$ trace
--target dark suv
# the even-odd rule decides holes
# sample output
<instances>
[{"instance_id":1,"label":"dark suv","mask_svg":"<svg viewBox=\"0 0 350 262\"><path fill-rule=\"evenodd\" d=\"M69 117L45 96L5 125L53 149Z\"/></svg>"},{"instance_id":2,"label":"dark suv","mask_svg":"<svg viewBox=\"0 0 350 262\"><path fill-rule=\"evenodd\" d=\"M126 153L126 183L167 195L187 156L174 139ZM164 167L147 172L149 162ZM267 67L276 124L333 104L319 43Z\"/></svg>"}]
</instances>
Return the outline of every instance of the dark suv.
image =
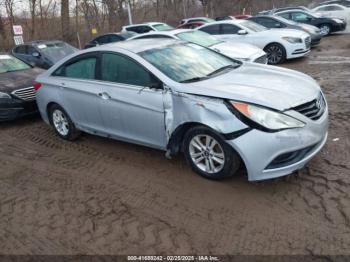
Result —
<instances>
[{"instance_id":1,"label":"dark suv","mask_svg":"<svg viewBox=\"0 0 350 262\"><path fill-rule=\"evenodd\" d=\"M138 34L133 32L129 31L131 32L112 33L110 33L103 35L99 36L91 41L85 45L84 49L90 48L93 47L100 45L122 41L124 41L129 38Z\"/></svg>"},{"instance_id":2,"label":"dark suv","mask_svg":"<svg viewBox=\"0 0 350 262\"><path fill-rule=\"evenodd\" d=\"M16 57L27 63L44 69L48 69L61 59L79 50L65 42L59 41L34 41L25 44L14 47L11 51L11 54Z\"/></svg>"},{"instance_id":3,"label":"dark suv","mask_svg":"<svg viewBox=\"0 0 350 262\"><path fill-rule=\"evenodd\" d=\"M305 11L297 10L292 10L288 11L278 12L274 14L277 15L295 22L309 24L317 27L320 28L322 34L324 35L328 35L334 32L343 31L345 30L347 25L345 21L338 19L333 18L321 17L311 13Z\"/></svg>"}]
</instances>

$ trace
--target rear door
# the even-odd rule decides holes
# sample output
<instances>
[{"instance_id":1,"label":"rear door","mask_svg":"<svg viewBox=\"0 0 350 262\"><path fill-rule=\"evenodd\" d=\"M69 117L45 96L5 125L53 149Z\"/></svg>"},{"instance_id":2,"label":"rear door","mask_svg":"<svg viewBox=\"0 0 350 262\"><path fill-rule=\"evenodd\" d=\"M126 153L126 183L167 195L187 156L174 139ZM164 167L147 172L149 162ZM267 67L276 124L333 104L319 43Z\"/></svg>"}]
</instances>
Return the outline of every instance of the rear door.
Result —
<instances>
[{"instance_id":1,"label":"rear door","mask_svg":"<svg viewBox=\"0 0 350 262\"><path fill-rule=\"evenodd\" d=\"M102 94L100 98L101 104L101 115L104 122L106 132L115 137L125 140L159 148L165 148L166 144L163 97L163 89L151 88L157 85L160 87L160 81L151 73L136 61L125 55L118 53L105 52L101 54L101 60L99 78L103 85Z\"/></svg>"},{"instance_id":2,"label":"rear door","mask_svg":"<svg viewBox=\"0 0 350 262\"><path fill-rule=\"evenodd\" d=\"M61 106L65 109L72 119L75 124L84 128L92 132L99 131L103 131L103 122L100 114L99 107L100 100L99 95L101 91L100 83L96 79L96 74L98 57L98 53L87 53L72 59L56 70L53 74L53 82L60 90Z\"/></svg>"}]
</instances>

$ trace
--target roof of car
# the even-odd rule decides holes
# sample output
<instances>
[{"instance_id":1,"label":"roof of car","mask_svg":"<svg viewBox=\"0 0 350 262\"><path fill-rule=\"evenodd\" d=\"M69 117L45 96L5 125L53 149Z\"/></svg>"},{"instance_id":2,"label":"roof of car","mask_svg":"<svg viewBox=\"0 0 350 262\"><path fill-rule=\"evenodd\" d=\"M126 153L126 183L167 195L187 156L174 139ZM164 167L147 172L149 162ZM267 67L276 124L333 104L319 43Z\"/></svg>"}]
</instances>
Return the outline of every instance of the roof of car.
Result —
<instances>
[{"instance_id":1,"label":"roof of car","mask_svg":"<svg viewBox=\"0 0 350 262\"><path fill-rule=\"evenodd\" d=\"M173 29L175 30L165 31L151 31L147 33L135 35L135 37L147 35L163 35L172 36L176 35L180 33L196 31L192 29Z\"/></svg>"},{"instance_id":2,"label":"roof of car","mask_svg":"<svg viewBox=\"0 0 350 262\"><path fill-rule=\"evenodd\" d=\"M152 49L163 48L167 46L182 42L182 41L177 40L173 39L165 39L162 41L154 41L154 39L137 39L139 40L128 41L124 41L108 44L95 47L87 50L96 51L117 51L121 49L126 50L133 53L137 53Z\"/></svg>"},{"instance_id":3,"label":"roof of car","mask_svg":"<svg viewBox=\"0 0 350 262\"><path fill-rule=\"evenodd\" d=\"M162 22L145 22L147 23L133 24L124 26L124 28L132 27L137 26L142 26L147 25L152 26L160 24L166 24Z\"/></svg>"},{"instance_id":4,"label":"roof of car","mask_svg":"<svg viewBox=\"0 0 350 262\"><path fill-rule=\"evenodd\" d=\"M58 43L64 43L63 41L57 40L37 40L33 41L25 43L25 45L39 45L43 44Z\"/></svg>"},{"instance_id":5,"label":"roof of car","mask_svg":"<svg viewBox=\"0 0 350 262\"><path fill-rule=\"evenodd\" d=\"M234 20L225 20L217 21L209 23L207 23L200 27L203 27L212 25L221 24L225 24L229 23L237 25L237 24L241 24L243 22L247 20L244 19L238 19Z\"/></svg>"}]
</instances>

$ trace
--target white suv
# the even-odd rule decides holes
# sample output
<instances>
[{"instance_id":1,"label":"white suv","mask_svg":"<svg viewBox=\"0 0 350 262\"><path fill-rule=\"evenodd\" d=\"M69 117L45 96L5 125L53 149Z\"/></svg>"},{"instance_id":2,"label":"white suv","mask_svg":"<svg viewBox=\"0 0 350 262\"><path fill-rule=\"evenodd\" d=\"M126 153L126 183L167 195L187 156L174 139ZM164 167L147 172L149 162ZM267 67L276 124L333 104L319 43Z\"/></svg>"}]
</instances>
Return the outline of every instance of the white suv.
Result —
<instances>
[{"instance_id":1,"label":"white suv","mask_svg":"<svg viewBox=\"0 0 350 262\"><path fill-rule=\"evenodd\" d=\"M304 56L310 52L311 40L310 35L300 30L288 29L276 29L272 30L250 21L244 20L227 20L203 25L197 29L215 36L220 39L252 44L264 50L267 54L269 64L278 64L284 62L285 60Z\"/></svg>"}]
</instances>

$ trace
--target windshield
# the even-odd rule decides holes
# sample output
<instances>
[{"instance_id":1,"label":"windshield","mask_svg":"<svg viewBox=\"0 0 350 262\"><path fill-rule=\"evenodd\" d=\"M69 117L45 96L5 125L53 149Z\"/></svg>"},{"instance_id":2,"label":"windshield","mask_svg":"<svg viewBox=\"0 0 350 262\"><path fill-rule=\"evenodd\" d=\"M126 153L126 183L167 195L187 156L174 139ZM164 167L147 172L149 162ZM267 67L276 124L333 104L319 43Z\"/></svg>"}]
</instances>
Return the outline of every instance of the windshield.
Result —
<instances>
[{"instance_id":1,"label":"windshield","mask_svg":"<svg viewBox=\"0 0 350 262\"><path fill-rule=\"evenodd\" d=\"M157 24L153 26L157 31L168 31L174 29L174 28L166 24Z\"/></svg>"},{"instance_id":2,"label":"windshield","mask_svg":"<svg viewBox=\"0 0 350 262\"><path fill-rule=\"evenodd\" d=\"M246 20L242 20L239 24L240 25L243 27L244 27L250 31L255 32L259 32L268 30L267 28L259 24Z\"/></svg>"},{"instance_id":3,"label":"windshield","mask_svg":"<svg viewBox=\"0 0 350 262\"><path fill-rule=\"evenodd\" d=\"M32 67L27 64L16 58L8 55L0 55L0 73L3 73L16 71L29 69Z\"/></svg>"},{"instance_id":4,"label":"windshield","mask_svg":"<svg viewBox=\"0 0 350 262\"><path fill-rule=\"evenodd\" d=\"M61 59L77 51L77 49L66 43L60 42L56 42L58 43L51 43L41 44L37 46L41 53L53 62L55 63Z\"/></svg>"},{"instance_id":5,"label":"windshield","mask_svg":"<svg viewBox=\"0 0 350 262\"><path fill-rule=\"evenodd\" d=\"M180 33L176 35L179 39L193 43L206 47L209 47L220 43L223 41L220 41L212 36L204 32L200 31L189 31L191 32L186 32Z\"/></svg>"},{"instance_id":6,"label":"windshield","mask_svg":"<svg viewBox=\"0 0 350 262\"><path fill-rule=\"evenodd\" d=\"M240 63L219 54L204 47L189 43L185 44L176 44L162 48L149 50L139 53L139 55L149 62L171 79L177 82L185 82L190 80L199 81L221 68L227 67L229 66L236 67L240 66Z\"/></svg>"}]
</instances>

